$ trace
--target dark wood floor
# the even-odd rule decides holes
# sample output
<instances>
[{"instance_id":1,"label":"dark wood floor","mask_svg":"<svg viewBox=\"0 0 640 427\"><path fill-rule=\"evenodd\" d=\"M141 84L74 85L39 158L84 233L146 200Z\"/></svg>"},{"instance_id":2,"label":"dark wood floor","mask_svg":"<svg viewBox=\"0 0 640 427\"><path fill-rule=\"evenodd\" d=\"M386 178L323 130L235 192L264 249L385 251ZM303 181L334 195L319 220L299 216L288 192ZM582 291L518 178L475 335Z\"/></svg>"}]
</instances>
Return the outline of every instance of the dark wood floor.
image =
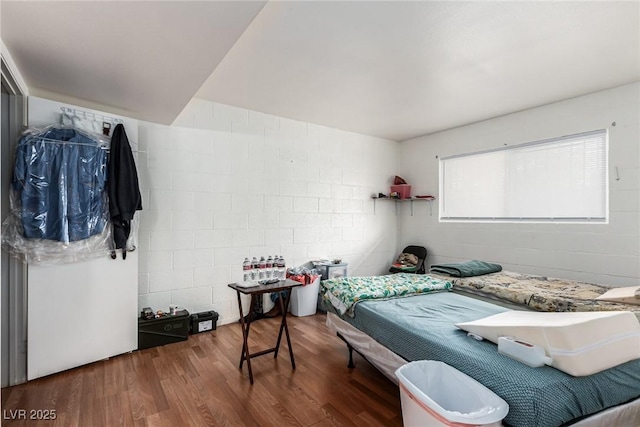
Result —
<instances>
[{"instance_id":1,"label":"dark wood floor","mask_svg":"<svg viewBox=\"0 0 640 427\"><path fill-rule=\"evenodd\" d=\"M347 369L347 352L345 344L326 328L324 314L305 317L288 317L297 370L291 370L285 339L276 360L271 353L251 360L255 383L250 386L246 366L241 372L238 368L242 340L240 324L225 325L212 332L193 335L187 341L135 352L85 366L2 390L2 424L37 426L268 426L402 426L399 389L359 356L355 356L356 369ZM252 324L250 343L252 350L273 347L276 339L278 319L262 319ZM31 410L55 410L56 421L14 420L19 413L15 410L26 410L26 417L41 415Z\"/></svg>"}]
</instances>

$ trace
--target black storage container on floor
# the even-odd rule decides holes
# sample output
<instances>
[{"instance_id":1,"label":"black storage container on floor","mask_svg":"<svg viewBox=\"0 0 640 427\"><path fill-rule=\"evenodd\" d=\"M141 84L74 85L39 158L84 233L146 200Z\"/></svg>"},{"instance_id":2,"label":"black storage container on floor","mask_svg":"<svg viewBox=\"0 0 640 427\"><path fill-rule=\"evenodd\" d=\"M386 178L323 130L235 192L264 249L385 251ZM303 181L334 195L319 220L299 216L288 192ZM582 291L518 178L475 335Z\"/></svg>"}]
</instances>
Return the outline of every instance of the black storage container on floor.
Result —
<instances>
[{"instance_id":1,"label":"black storage container on floor","mask_svg":"<svg viewBox=\"0 0 640 427\"><path fill-rule=\"evenodd\" d=\"M195 313L190 316L190 332L193 334L207 331L216 330L217 326L217 321L219 316L217 312L213 311L209 311L207 312Z\"/></svg>"},{"instance_id":2,"label":"black storage container on floor","mask_svg":"<svg viewBox=\"0 0 640 427\"><path fill-rule=\"evenodd\" d=\"M172 343L187 340L189 328L189 312L186 310L182 310L173 315L166 315L162 317L147 320L142 318L138 318L138 349L140 350Z\"/></svg>"}]
</instances>

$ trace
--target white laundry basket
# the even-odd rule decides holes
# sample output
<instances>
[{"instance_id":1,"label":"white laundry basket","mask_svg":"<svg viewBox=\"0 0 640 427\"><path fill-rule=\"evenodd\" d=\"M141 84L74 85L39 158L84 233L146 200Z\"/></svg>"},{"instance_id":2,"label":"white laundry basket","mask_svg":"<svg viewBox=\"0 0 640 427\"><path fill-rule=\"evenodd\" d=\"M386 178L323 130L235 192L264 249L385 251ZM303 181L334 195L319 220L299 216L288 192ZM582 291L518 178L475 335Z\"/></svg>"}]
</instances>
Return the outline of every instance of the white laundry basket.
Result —
<instances>
[{"instance_id":1,"label":"white laundry basket","mask_svg":"<svg viewBox=\"0 0 640 427\"><path fill-rule=\"evenodd\" d=\"M292 315L300 317L312 315L316 313L317 307L319 289L320 277L310 283L310 284L293 288L290 303L290 311Z\"/></svg>"},{"instance_id":2,"label":"white laundry basket","mask_svg":"<svg viewBox=\"0 0 640 427\"><path fill-rule=\"evenodd\" d=\"M401 400L403 423L405 427L448 426L500 426L503 418L507 415L509 408L506 402L490 390L472 378L443 362L426 360L407 363L396 370L401 392Z\"/></svg>"}]
</instances>

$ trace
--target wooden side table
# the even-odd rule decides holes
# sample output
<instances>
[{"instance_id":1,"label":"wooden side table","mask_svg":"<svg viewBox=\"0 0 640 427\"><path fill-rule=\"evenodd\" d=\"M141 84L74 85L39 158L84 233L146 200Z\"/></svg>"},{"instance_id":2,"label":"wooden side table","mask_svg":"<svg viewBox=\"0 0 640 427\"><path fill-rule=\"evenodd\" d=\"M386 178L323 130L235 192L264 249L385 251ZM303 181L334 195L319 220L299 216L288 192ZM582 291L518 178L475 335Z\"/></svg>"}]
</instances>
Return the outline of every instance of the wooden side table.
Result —
<instances>
[{"instance_id":1,"label":"wooden side table","mask_svg":"<svg viewBox=\"0 0 640 427\"><path fill-rule=\"evenodd\" d=\"M245 360L247 364L250 382L253 385L253 377L251 365L251 358L274 352L274 359L277 357L283 331L284 330L289 350L290 360L292 365L292 369L295 369L295 362L286 320L287 314L287 310L291 296L291 289L303 284L292 280L286 279L276 283L251 287L241 287L236 283L228 284L229 288L236 289L240 316L240 321L243 334L243 344L239 367L241 370ZM253 319L251 315L247 316L247 320L245 321L240 294L251 295L250 307L253 307L255 299L266 293L280 292L282 291L289 291L283 302L283 298L278 298L281 310L281 321L276 345L272 348L252 353L249 350L248 340L250 329L250 325Z\"/></svg>"}]
</instances>

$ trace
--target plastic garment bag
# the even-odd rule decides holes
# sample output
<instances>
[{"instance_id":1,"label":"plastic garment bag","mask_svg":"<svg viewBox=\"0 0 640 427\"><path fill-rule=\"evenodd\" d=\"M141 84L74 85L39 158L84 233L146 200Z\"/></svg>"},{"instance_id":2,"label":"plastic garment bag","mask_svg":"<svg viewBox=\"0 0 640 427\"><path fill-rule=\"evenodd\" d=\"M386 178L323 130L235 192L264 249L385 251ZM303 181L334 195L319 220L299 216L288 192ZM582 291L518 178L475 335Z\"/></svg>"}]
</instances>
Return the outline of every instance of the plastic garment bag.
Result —
<instances>
[{"instance_id":1,"label":"plastic garment bag","mask_svg":"<svg viewBox=\"0 0 640 427\"><path fill-rule=\"evenodd\" d=\"M11 198L11 214L3 226L2 244L9 247L10 252L24 255L29 262L64 262L89 258L93 254L101 255L108 252L108 206L105 189L107 174L107 153L108 139L72 128L52 126L40 131L31 128L20 139L17 147ZM83 242L77 246L74 242Z\"/></svg>"}]
</instances>

